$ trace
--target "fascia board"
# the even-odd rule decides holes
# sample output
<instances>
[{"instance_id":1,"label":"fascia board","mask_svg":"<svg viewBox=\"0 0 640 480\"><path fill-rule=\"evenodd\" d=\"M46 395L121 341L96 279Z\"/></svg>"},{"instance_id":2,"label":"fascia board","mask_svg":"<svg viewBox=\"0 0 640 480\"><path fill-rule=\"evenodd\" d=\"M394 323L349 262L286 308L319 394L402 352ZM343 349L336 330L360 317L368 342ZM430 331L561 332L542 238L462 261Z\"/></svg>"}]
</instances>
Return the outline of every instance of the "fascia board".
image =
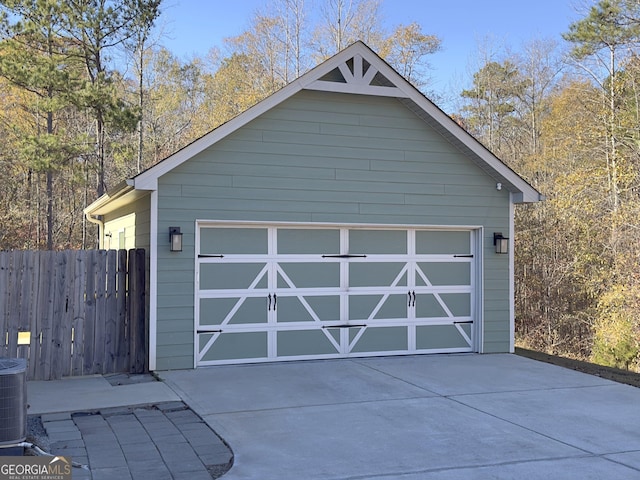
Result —
<instances>
[{"instance_id":1,"label":"fascia board","mask_svg":"<svg viewBox=\"0 0 640 480\"><path fill-rule=\"evenodd\" d=\"M104 194L93 202L83 209L83 213L91 215L103 208L110 203L124 196L135 188L127 183L122 184L119 189L113 192Z\"/></svg>"}]
</instances>

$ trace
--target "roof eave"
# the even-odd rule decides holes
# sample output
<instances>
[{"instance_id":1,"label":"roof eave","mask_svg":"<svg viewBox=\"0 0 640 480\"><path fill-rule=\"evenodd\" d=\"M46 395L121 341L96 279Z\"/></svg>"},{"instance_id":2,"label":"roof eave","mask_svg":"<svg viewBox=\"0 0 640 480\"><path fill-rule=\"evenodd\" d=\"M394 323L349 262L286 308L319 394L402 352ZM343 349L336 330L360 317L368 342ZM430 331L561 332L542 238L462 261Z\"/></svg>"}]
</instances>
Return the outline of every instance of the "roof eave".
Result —
<instances>
[{"instance_id":1,"label":"roof eave","mask_svg":"<svg viewBox=\"0 0 640 480\"><path fill-rule=\"evenodd\" d=\"M83 209L84 215L97 216L105 215L115 210L131 203L148 194L148 191L136 188L132 179L127 179L103 195Z\"/></svg>"}]
</instances>

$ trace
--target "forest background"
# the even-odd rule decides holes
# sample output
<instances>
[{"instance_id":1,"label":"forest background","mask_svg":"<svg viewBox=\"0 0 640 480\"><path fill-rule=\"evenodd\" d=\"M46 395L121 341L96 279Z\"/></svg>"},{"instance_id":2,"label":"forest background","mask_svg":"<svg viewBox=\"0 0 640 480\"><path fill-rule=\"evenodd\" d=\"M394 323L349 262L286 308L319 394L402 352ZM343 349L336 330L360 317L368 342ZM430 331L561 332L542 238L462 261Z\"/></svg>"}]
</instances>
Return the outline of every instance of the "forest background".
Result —
<instances>
[{"instance_id":1,"label":"forest background","mask_svg":"<svg viewBox=\"0 0 640 480\"><path fill-rule=\"evenodd\" d=\"M442 48L442 40L415 23L384 29L381 14L382 0L270 0L248 20L248 27L205 56L183 60L162 46L163 0L0 0L0 250L96 248L96 226L87 223L81 210L124 179L151 166L241 112L358 39L366 43L435 103L449 106L448 114L547 197L545 202L516 208L515 268L516 344L530 349L640 371L640 7L639 0L606 0L585 3L578 20L568 25L561 38L537 38L511 49L488 43L478 45L477 68L463 91L435 92L430 86L429 56Z\"/></svg>"}]
</instances>

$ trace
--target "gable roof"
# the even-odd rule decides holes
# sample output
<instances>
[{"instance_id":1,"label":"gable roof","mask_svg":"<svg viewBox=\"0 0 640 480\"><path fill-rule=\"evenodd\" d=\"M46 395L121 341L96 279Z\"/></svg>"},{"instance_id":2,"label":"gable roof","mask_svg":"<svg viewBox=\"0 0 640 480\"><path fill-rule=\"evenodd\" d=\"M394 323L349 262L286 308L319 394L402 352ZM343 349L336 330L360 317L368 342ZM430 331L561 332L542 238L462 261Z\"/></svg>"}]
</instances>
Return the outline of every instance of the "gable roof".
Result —
<instances>
[{"instance_id":1,"label":"gable roof","mask_svg":"<svg viewBox=\"0 0 640 480\"><path fill-rule=\"evenodd\" d=\"M535 202L543 200L543 196L420 92L374 52L362 42L358 41L322 63L262 101L148 169L128 180L113 192L105 195L87 207L85 213L96 215L107 213L117 208L114 203L120 204L127 203L127 199L139 198L141 191L152 191L157 189L158 178L219 141L267 111L273 108L302 90L315 90L363 95L384 96L396 98L426 123L438 132L489 175L513 194L515 203Z\"/></svg>"}]
</instances>

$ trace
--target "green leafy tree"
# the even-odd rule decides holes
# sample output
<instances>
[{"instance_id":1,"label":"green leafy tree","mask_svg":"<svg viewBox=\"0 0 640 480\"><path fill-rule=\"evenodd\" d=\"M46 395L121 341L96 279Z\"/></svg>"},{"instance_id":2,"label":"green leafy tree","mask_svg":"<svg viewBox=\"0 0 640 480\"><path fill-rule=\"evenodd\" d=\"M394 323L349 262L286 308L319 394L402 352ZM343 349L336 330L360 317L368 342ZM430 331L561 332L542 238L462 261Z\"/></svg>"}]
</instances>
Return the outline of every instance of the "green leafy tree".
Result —
<instances>
[{"instance_id":1,"label":"green leafy tree","mask_svg":"<svg viewBox=\"0 0 640 480\"><path fill-rule=\"evenodd\" d=\"M508 59L501 63L494 61L488 62L477 72L473 76L473 87L462 91L461 96L470 101L463 109L467 123L472 132L490 149L499 155L511 131L512 124L517 120L516 111L517 103L524 91L526 83L522 78L516 65Z\"/></svg>"},{"instance_id":2,"label":"green leafy tree","mask_svg":"<svg viewBox=\"0 0 640 480\"><path fill-rule=\"evenodd\" d=\"M610 208L615 211L619 208L621 187L620 180L620 156L616 132L616 123L617 87L620 64L629 46L635 44L640 37L640 24L630 19L638 18L640 3L624 0L602 0L590 9L586 17L570 25L569 31L563 35L564 39L573 44L571 55L589 75L602 89L608 109L606 118L608 151L606 152L607 168L610 196Z\"/></svg>"},{"instance_id":3,"label":"green leafy tree","mask_svg":"<svg viewBox=\"0 0 640 480\"><path fill-rule=\"evenodd\" d=\"M15 133L19 138L19 155L34 172L46 175L46 247L51 250L54 246L54 173L80 152L82 144L77 134L66 132L63 124L59 121L60 113L71 106L70 98L81 79L77 63L74 63L74 46L61 34L63 19L67 11L62 3L51 0L11 0L2 2L3 12L1 27L4 39L0 44L0 75L25 92L23 107L31 113L32 121L28 129L22 129L16 124Z\"/></svg>"},{"instance_id":4,"label":"green leafy tree","mask_svg":"<svg viewBox=\"0 0 640 480\"><path fill-rule=\"evenodd\" d=\"M159 14L160 0L153 2L149 2L147 6L142 5L142 2L138 2L140 15L133 20L132 30L133 34L125 43L127 50L131 52L137 81L137 89L136 93L137 101L138 122L137 127L137 152L136 173L140 172L144 166L143 158L144 154L144 141L145 137L144 122L146 92L144 83L146 70L145 66L151 53L152 33L155 22Z\"/></svg>"},{"instance_id":5,"label":"green leafy tree","mask_svg":"<svg viewBox=\"0 0 640 480\"><path fill-rule=\"evenodd\" d=\"M95 139L97 163L97 191L100 196L106 191L106 181L108 152L107 135L107 128L127 130L134 129L138 121L136 109L125 102L117 87L114 76L114 71L110 66L112 51L134 36L147 26L151 26L160 13L160 0L69 0L65 27L80 49L88 80L76 97L79 106L92 112L95 124Z\"/></svg>"}]
</instances>

